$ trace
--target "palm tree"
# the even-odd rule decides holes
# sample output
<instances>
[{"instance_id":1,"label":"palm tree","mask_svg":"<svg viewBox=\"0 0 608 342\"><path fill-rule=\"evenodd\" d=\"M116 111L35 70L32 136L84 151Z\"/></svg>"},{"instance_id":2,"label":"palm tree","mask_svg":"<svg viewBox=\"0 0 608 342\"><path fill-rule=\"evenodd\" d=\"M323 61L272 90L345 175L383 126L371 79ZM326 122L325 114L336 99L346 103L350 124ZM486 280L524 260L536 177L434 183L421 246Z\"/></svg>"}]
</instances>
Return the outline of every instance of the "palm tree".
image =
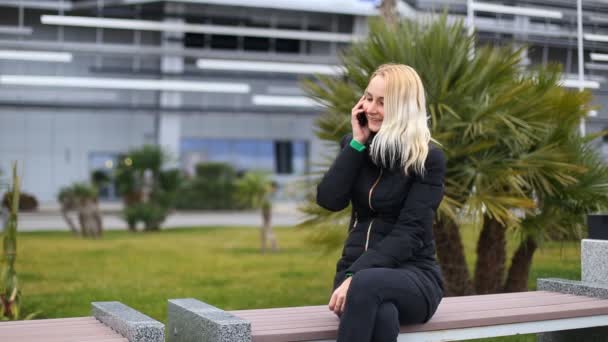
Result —
<instances>
[{"instance_id":1,"label":"palm tree","mask_svg":"<svg viewBox=\"0 0 608 342\"><path fill-rule=\"evenodd\" d=\"M22 295L19 285L17 273L15 267L17 252L17 231L20 191L20 178L17 174L17 163L15 162L12 169L12 185L10 191L11 197L9 201L9 213L7 222L3 236L3 250L2 259L0 265L0 320L8 320L31 319L38 313L32 313L23 318L20 310Z\"/></svg>"},{"instance_id":2,"label":"palm tree","mask_svg":"<svg viewBox=\"0 0 608 342\"><path fill-rule=\"evenodd\" d=\"M237 197L244 207L261 209L262 219L262 226L260 230L261 244L261 252L265 253L269 244L272 251L274 252L278 251L278 246L276 238L272 229L272 204L271 197L276 189L276 184L270 180L267 174L262 172L251 171L244 174L244 176L236 181Z\"/></svg>"},{"instance_id":3,"label":"palm tree","mask_svg":"<svg viewBox=\"0 0 608 342\"><path fill-rule=\"evenodd\" d=\"M9 209L2 205L0 205L0 231L4 231L8 225ZM1 168L0 170L0 190L4 189L5 187L8 188L8 186L5 182L3 178L3 173Z\"/></svg>"},{"instance_id":4,"label":"palm tree","mask_svg":"<svg viewBox=\"0 0 608 342\"><path fill-rule=\"evenodd\" d=\"M115 171L114 177L118 192L122 196L124 205L123 217L127 223L129 231L135 232L137 223L144 222L144 231L158 231L170 212L174 207L180 180L179 169L163 170L163 164L170 160L170 156L159 146L151 145L144 145L143 147L131 150L126 155L122 156Z\"/></svg>"},{"instance_id":5,"label":"palm tree","mask_svg":"<svg viewBox=\"0 0 608 342\"><path fill-rule=\"evenodd\" d=\"M572 222L584 222L584 213L608 204L605 188L603 178L589 179L590 185L579 187L581 177L592 168L599 173L598 164L582 162L580 152L586 148L584 143L576 138L576 128L569 123L579 121L589 110L590 92L570 92L559 86L560 70L557 65L521 72L521 49L487 46L478 48L474 56L468 55L475 39L468 35L462 22L448 23L447 16L443 15L424 22L407 20L387 25L381 20L371 20L368 38L355 44L341 56L346 74L343 79L320 75L302 84L309 95L324 105L324 112L316 122L319 138L335 143L350 130L348 113L366 86L370 75L380 64L391 62L407 64L416 69L422 78L427 93L428 109L433 137L446 146L447 166L445 196L433 225L439 258L447 285L446 295L497 292L510 287L509 283L504 284L506 257L505 235L510 228L527 237L521 241L524 246L531 246L527 239L533 235L528 222L548 207L548 194L556 194L565 189L582 192L594 189L592 194L572 196L577 212L571 211ZM315 238L330 248L338 246L346 232L340 229L348 218L348 212L328 213L311 202L301 209L310 216L303 226L315 227ZM471 222L482 227L477 249L478 257L475 276L471 277L466 262L460 229ZM576 200L590 196L598 201L592 206ZM552 226L540 225L542 233L554 230ZM575 231L574 225L564 225L564 229ZM519 274L524 271L512 267L512 271ZM516 252L514 260L522 256ZM532 246L526 250L533 253Z\"/></svg>"},{"instance_id":6,"label":"palm tree","mask_svg":"<svg viewBox=\"0 0 608 342\"><path fill-rule=\"evenodd\" d=\"M539 209L535 215L529 215L524 218L521 225L519 246L514 253L503 289L504 292L510 292L525 291L528 286L528 276L534 254L538 247L545 241L553 239L573 239L583 237L585 232L584 221L580 219L590 213L606 210L606 195L608 191L608 166L589 143L594 139L607 133L601 132L581 138L573 134L567 134L566 129L554 134L551 139L565 147L573 150L573 156L575 163L584 167L585 172L579 175L576 182L568 186L557 184L552 191L537 191ZM570 133L578 128L578 122L564 118L567 122L558 128L570 127Z\"/></svg>"},{"instance_id":7,"label":"palm tree","mask_svg":"<svg viewBox=\"0 0 608 342\"><path fill-rule=\"evenodd\" d=\"M83 183L76 183L71 186L62 188L57 198L61 204L63 217L74 235L80 235L84 237L89 237L98 238L102 236L103 232L103 227L102 220L98 205L98 192L95 186ZM77 212L78 220L80 226L80 230L77 229L75 224L68 214L73 210Z\"/></svg>"},{"instance_id":8,"label":"palm tree","mask_svg":"<svg viewBox=\"0 0 608 342\"><path fill-rule=\"evenodd\" d=\"M20 178L17 173L17 163L15 162L12 168L12 185L10 189L9 212L7 223L3 235L3 249L2 258L0 264L0 321L5 320L28 320L33 318L40 312L33 312L23 317L21 310L22 293L20 289L18 278L15 266L17 254L17 233L20 192Z\"/></svg>"},{"instance_id":9,"label":"palm tree","mask_svg":"<svg viewBox=\"0 0 608 342\"><path fill-rule=\"evenodd\" d=\"M3 255L0 273L0 319L18 319L19 315L19 305L21 294L18 284L18 280L15 267L17 248L16 240L17 236L17 218L19 205L20 183L17 173L16 162L13 166L13 175L11 192L12 196L9 204L10 210L6 229L3 240Z\"/></svg>"}]
</instances>

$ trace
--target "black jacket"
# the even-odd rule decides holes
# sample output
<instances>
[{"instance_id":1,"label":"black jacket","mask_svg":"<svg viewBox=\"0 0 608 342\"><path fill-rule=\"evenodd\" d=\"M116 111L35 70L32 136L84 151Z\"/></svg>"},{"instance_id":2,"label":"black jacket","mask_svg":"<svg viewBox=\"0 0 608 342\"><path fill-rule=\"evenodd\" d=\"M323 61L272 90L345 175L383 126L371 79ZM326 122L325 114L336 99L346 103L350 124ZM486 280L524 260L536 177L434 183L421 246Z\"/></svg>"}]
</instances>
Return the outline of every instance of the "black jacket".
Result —
<instances>
[{"instance_id":1,"label":"black jacket","mask_svg":"<svg viewBox=\"0 0 608 342\"><path fill-rule=\"evenodd\" d=\"M446 160L443 151L433 144L429 144L429 152L425 164L425 175L420 175L411 169L407 177L398 164L394 168L376 166L369 155L369 142L365 151L359 152L349 145L353 135L349 134L341 138L339 154L317 187L317 203L322 207L332 211L342 210L352 203L351 221L348 228L349 232L340 258L337 263L334 289L342 283L346 272L355 273L364 269L378 267L409 269L426 298L429 305L429 319L435 311L443 295L443 281L440 269L435 257L435 244L432 231L432 225L435 213L443 197Z\"/></svg>"}]
</instances>

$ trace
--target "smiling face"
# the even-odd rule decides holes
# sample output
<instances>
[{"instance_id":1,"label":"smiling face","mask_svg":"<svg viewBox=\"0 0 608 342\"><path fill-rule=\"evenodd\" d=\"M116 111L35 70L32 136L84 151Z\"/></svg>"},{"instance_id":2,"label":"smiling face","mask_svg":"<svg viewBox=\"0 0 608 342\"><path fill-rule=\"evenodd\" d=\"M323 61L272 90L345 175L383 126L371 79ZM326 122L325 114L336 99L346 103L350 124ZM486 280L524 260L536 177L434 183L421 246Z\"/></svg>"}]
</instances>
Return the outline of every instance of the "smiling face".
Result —
<instances>
[{"instance_id":1,"label":"smiling face","mask_svg":"<svg viewBox=\"0 0 608 342\"><path fill-rule=\"evenodd\" d=\"M365 110L368 122L368 126L371 132L376 133L378 132L382 124L384 117L384 107L385 85L384 77L378 75L371 79L365 91L365 100L363 104L363 109Z\"/></svg>"}]
</instances>

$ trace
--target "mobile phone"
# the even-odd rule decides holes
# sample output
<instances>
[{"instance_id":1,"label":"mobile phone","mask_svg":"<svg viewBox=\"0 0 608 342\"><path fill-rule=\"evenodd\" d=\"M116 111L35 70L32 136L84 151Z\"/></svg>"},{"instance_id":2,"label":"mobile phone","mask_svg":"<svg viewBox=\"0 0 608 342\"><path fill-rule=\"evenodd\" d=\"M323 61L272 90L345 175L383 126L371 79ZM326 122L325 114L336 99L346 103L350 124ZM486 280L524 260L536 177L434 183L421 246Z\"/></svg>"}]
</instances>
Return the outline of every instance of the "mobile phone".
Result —
<instances>
[{"instance_id":1,"label":"mobile phone","mask_svg":"<svg viewBox=\"0 0 608 342\"><path fill-rule=\"evenodd\" d=\"M367 120L365 111L357 114L357 119L361 127L367 126Z\"/></svg>"}]
</instances>

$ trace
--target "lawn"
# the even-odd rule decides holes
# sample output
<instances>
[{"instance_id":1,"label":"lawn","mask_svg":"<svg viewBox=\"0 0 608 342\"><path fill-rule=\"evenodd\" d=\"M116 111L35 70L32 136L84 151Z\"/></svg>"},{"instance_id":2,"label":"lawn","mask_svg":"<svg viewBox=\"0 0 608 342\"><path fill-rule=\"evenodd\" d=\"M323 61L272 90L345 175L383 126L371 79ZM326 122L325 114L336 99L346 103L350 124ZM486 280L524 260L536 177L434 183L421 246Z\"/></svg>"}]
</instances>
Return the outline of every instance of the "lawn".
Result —
<instances>
[{"instance_id":1,"label":"lawn","mask_svg":"<svg viewBox=\"0 0 608 342\"><path fill-rule=\"evenodd\" d=\"M91 301L120 301L162 322L166 321L166 299L193 297L224 309L239 309L326 304L329 298L335 265L339 250L325 256L319 248L306 243L304 232L286 226L275 230L281 249L280 253L263 255L258 251L259 235L258 229L244 228L215 227L166 230L156 233L107 232L102 240L82 240L62 232L18 233L17 269L23 292L23 305L26 312L41 311L37 318L73 317L89 315ZM578 243L547 244L536 255L529 286L534 290L536 277L560 277L574 279L580 278L580 248ZM477 232L471 228L464 232L464 239L470 264L474 264L473 257ZM492 341L534 341L533 337L510 337ZM513 237L508 248L513 251Z\"/></svg>"}]
</instances>

